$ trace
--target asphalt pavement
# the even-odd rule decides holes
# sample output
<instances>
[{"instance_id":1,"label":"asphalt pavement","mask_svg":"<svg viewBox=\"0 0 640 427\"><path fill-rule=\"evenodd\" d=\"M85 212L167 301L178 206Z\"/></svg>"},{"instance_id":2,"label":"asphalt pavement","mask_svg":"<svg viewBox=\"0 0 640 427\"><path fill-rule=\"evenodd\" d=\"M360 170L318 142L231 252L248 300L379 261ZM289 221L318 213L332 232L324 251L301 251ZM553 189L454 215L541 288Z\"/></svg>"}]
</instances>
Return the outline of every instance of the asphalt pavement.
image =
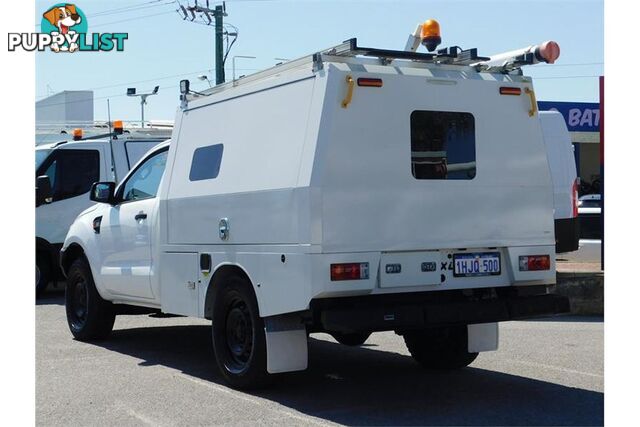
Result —
<instances>
[{"instance_id":1,"label":"asphalt pavement","mask_svg":"<svg viewBox=\"0 0 640 427\"><path fill-rule=\"evenodd\" d=\"M482 353L469 368L453 372L429 372L418 366L408 354L402 339L391 332L373 334L364 346L355 348L339 345L327 334L313 334L310 339L308 371L282 375L271 389L249 393L239 392L226 387L215 367L208 321L188 318L154 318L147 316L119 316L109 340L91 344L74 341L66 324L62 293L53 291L36 303L36 421L38 425L167 425L420 425L603 425L604 409L604 322L600 317L562 317L503 323L500 329L500 348L497 352Z\"/></svg>"}]
</instances>

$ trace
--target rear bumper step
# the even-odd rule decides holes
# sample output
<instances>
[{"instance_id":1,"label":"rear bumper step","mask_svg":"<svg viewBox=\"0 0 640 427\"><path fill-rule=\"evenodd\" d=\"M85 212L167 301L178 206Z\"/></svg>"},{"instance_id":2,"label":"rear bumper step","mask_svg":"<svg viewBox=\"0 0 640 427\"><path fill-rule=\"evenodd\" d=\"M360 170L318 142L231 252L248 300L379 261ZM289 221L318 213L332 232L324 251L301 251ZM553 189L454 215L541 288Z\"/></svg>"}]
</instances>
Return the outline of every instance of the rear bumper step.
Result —
<instances>
[{"instance_id":1,"label":"rear bumper step","mask_svg":"<svg viewBox=\"0 0 640 427\"><path fill-rule=\"evenodd\" d=\"M363 302L351 307L340 306L334 307L325 303L315 310L314 317L318 319L322 330L348 332L401 330L416 329L440 325L489 323L565 313L570 311L568 298L559 295L548 294L529 296L503 296L490 299L473 301L403 302L394 302L386 305L383 300L374 300L369 303Z\"/></svg>"}]
</instances>

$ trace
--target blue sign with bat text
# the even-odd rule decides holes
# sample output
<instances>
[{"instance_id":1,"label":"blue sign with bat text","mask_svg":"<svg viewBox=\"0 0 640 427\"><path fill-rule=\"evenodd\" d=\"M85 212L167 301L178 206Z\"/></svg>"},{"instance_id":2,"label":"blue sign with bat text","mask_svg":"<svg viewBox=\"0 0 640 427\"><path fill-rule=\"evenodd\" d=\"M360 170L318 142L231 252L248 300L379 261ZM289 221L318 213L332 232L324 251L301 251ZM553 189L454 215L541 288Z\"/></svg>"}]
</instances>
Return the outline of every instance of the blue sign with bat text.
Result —
<instances>
[{"instance_id":1,"label":"blue sign with bat text","mask_svg":"<svg viewBox=\"0 0 640 427\"><path fill-rule=\"evenodd\" d=\"M560 112L564 117L567 127L570 132L599 132L600 120L600 108L599 103L565 102L555 102L539 101L538 105L539 111L545 111L554 110Z\"/></svg>"}]
</instances>

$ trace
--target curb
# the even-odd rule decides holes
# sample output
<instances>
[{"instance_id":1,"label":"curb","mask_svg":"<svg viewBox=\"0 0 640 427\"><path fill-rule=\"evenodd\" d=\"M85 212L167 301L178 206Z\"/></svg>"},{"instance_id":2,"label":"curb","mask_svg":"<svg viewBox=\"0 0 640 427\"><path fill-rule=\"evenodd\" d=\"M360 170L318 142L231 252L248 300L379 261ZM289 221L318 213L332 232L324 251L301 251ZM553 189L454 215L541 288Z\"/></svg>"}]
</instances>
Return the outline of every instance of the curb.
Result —
<instances>
[{"instance_id":1,"label":"curb","mask_svg":"<svg viewBox=\"0 0 640 427\"><path fill-rule=\"evenodd\" d=\"M604 315L604 272L558 272L556 282L556 293L569 298L571 310L571 314L588 315Z\"/></svg>"}]
</instances>

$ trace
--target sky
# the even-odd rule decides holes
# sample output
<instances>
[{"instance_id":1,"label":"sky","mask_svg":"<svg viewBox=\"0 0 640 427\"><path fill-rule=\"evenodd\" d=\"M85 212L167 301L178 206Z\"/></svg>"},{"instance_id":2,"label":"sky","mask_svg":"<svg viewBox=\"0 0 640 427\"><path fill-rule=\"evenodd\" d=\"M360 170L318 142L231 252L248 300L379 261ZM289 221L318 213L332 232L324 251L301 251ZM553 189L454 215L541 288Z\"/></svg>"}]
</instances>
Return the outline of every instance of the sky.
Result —
<instances>
[{"instance_id":1,"label":"sky","mask_svg":"<svg viewBox=\"0 0 640 427\"><path fill-rule=\"evenodd\" d=\"M560 59L554 65L544 64L525 67L524 73L533 77L538 100L598 102L598 76L604 73L603 0L556 1L526 1L512 0L490 1L427 1L237 0L227 0L225 22L237 27L239 36L230 53L225 66L227 81L231 79L232 56L244 55L257 57L253 59L236 58L237 75L248 74L271 66L280 61L274 58L294 59L335 45L355 36L361 46L401 50L417 24L433 17L441 24L442 47L458 45L464 48L478 48L479 55L487 56L551 40L558 42L561 49ZM214 27L183 20L176 10L179 5L195 4L193 0L128 0L114 1L82 0L75 4L86 14L89 32L127 32L124 52L98 52L56 53L48 51L36 53L36 100L64 90L94 90L94 119L107 119L107 98L110 103L112 119L140 120L140 99L126 97L126 87L136 87L139 92L149 91L156 85L161 86L158 95L149 98L145 111L145 119L173 120L179 101L179 81L188 77L194 90L207 88L209 83L196 78L204 73L214 81ZM34 24L38 32L42 15L54 2L37 0Z\"/></svg>"}]
</instances>

